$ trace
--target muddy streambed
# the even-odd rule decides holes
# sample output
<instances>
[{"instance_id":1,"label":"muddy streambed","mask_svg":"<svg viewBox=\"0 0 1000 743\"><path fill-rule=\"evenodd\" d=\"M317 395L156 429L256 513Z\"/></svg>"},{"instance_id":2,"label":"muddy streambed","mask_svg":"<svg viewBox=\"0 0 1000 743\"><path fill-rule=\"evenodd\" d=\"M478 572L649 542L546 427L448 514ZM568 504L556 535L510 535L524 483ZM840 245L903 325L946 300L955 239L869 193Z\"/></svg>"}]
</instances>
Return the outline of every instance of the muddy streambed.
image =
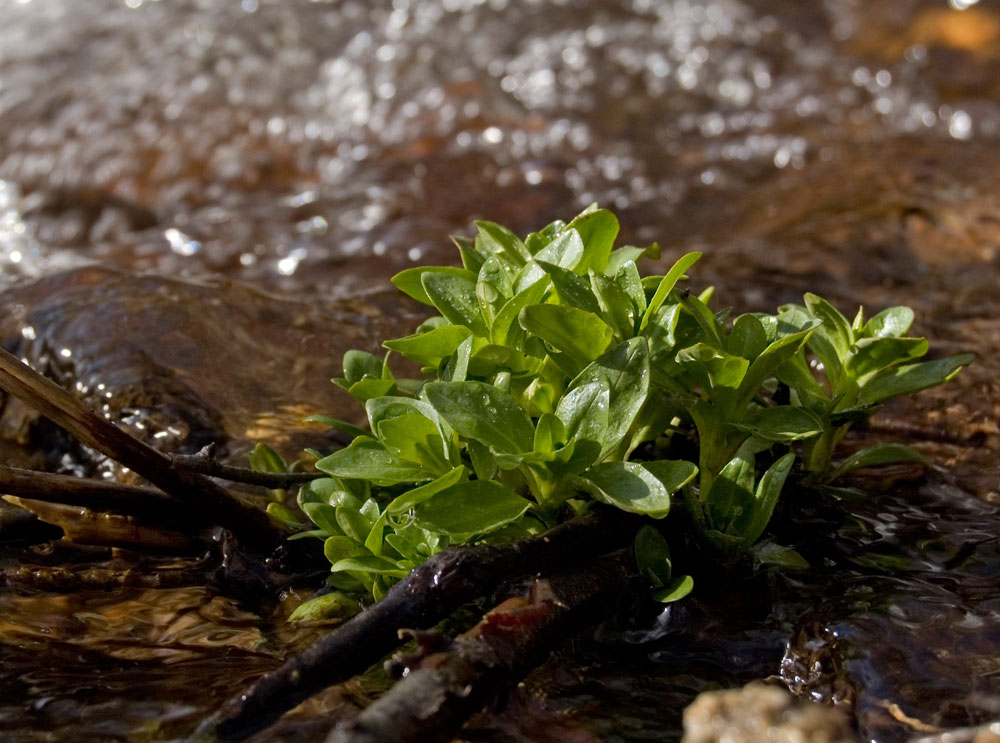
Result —
<instances>
[{"instance_id":1,"label":"muddy streambed","mask_svg":"<svg viewBox=\"0 0 1000 743\"><path fill-rule=\"evenodd\" d=\"M169 451L190 452L213 440L236 462L257 439L292 455L304 446L331 447L325 432L298 423L311 412L355 415L329 383L345 350L409 331L420 312L383 288L389 275L415 263L453 261L447 236L484 217L526 232L597 201L619 213L627 243L661 242L666 263L688 249L704 250L702 276L741 311L765 310L815 290L846 310L911 304L937 356L972 350L980 359L948 387L891 405L848 446L903 439L936 462L927 473L899 467L854 480L870 497L846 503L785 496L773 537L808 557L810 570L705 577L693 597L665 612L637 609L568 642L499 708L472 720L462 738L477 741L678 741L680 712L699 692L774 676L802 697L839 704L851 713L860 739L887 743L1000 718L1000 355L1000 147L1000 10L994 2L716 0L557 2L482 0L292 2L0 0L0 329L4 344L132 433ZM215 706L324 630L285 623L288 608L216 596L204 587L99 590L82 579L96 568L143 576L177 569L176 559L71 547L6 507L0 514L0 561L8 581L0 590L0 730L4 741L141 741L181 737ZM7 398L0 423L5 462L78 474L130 477ZM297 709L261 740L323 740L334 716L353 714L385 685L377 674L335 688ZM16 570L67 564L73 590L49 591Z\"/></svg>"}]
</instances>

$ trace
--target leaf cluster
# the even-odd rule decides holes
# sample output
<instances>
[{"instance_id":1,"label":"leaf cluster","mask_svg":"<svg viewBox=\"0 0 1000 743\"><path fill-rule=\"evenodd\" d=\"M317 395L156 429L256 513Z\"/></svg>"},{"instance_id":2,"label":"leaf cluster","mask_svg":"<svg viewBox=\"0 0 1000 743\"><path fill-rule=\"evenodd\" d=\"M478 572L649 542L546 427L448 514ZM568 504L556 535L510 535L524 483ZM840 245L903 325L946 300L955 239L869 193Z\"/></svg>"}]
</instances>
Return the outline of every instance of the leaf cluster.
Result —
<instances>
[{"instance_id":1,"label":"leaf cluster","mask_svg":"<svg viewBox=\"0 0 1000 743\"><path fill-rule=\"evenodd\" d=\"M449 543L515 538L544 530L566 513L596 501L659 520L669 513L674 493L681 493L698 539L727 557L748 551L764 532L798 452L815 478L829 480L853 468L917 456L899 445L868 450L831 469L833 449L852 423L871 414L884 399L944 382L972 359L970 355L917 363L927 351L927 340L905 337L913 312L892 307L865 322L860 310L852 324L823 299L807 293L803 305L784 306L774 315L751 313L734 318L710 308L712 289L694 295L680 285L701 254L684 254L664 275L641 276L636 261L659 253L657 246L614 248L619 226L614 214L592 206L568 223L557 221L523 239L498 224L478 221L475 239L456 238L463 266L424 266L402 271L392 281L402 292L437 312L408 336L384 341L385 357L352 350L343 357L344 377L333 380L366 407L367 430L326 417L318 418L354 436L352 443L315 463L328 476L300 489L299 505L317 528L302 535L323 537L337 587L382 594L390 584ZM649 528L637 540L637 560L661 600L674 600L690 590L690 580L672 578L668 546ZM420 365L424 379L397 379L388 363L394 352ZM661 458L634 457L641 444L652 441Z\"/></svg>"}]
</instances>

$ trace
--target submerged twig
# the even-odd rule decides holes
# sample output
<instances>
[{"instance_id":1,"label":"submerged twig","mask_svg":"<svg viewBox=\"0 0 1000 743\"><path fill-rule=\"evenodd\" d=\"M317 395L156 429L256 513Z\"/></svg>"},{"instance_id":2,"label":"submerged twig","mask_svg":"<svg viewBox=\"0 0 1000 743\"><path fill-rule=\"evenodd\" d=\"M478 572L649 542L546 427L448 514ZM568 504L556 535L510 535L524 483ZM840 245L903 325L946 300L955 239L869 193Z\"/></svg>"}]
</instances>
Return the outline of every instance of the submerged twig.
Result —
<instances>
[{"instance_id":1,"label":"submerged twig","mask_svg":"<svg viewBox=\"0 0 1000 743\"><path fill-rule=\"evenodd\" d=\"M284 539L284 534L273 525L262 511L244 504L211 480L192 470L175 466L168 456L133 437L91 411L72 395L0 348L0 387L23 400L87 445L134 471L154 485L183 503L192 514L203 514L205 518L232 531L257 549L268 551L278 546Z\"/></svg>"},{"instance_id":2,"label":"submerged twig","mask_svg":"<svg viewBox=\"0 0 1000 743\"><path fill-rule=\"evenodd\" d=\"M207 571L203 568L158 570L154 572L135 570L124 570L100 567L75 568L60 566L43 566L20 565L0 568L0 585L56 593L74 593L85 590L108 591L126 588L149 588L158 589L205 585Z\"/></svg>"},{"instance_id":3,"label":"submerged twig","mask_svg":"<svg viewBox=\"0 0 1000 743\"><path fill-rule=\"evenodd\" d=\"M540 536L503 545L478 544L445 549L411 572L379 602L343 624L274 671L262 677L242 693L228 700L218 711L199 726L195 739L238 741L266 727L292 707L321 690L364 671L399 644L398 628L426 628L438 623L465 602L490 592L502 581L538 570L542 566L553 569L618 548L634 536L634 520L629 514L604 510L572 520Z\"/></svg>"},{"instance_id":4,"label":"submerged twig","mask_svg":"<svg viewBox=\"0 0 1000 743\"><path fill-rule=\"evenodd\" d=\"M536 580L529 594L508 599L486 614L473 629L456 638L449 648L406 660L407 675L351 722L338 725L327 743L432 743L451 740L452 734L498 693L510 687L546 657L553 647L592 617L597 607L613 608L615 599L624 589L635 566L631 550L622 550L602 557L584 569Z\"/></svg>"}]
</instances>

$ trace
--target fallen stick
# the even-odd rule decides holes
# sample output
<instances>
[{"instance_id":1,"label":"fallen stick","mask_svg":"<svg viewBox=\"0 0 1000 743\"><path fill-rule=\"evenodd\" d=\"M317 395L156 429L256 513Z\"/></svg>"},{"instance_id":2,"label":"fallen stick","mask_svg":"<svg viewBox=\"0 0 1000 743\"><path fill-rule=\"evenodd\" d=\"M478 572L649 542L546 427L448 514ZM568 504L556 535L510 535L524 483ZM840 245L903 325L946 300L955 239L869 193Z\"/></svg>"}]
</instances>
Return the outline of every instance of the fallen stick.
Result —
<instances>
[{"instance_id":1,"label":"fallen stick","mask_svg":"<svg viewBox=\"0 0 1000 743\"><path fill-rule=\"evenodd\" d=\"M510 598L487 613L473 629L456 638L447 649L421 654L404 661L407 674L351 722L338 724L326 743L433 743L449 741L468 718L542 662L556 645L593 618L596 611L610 609L636 568L631 550L621 550L598 559L582 570L535 580L528 595Z\"/></svg>"},{"instance_id":2,"label":"fallen stick","mask_svg":"<svg viewBox=\"0 0 1000 743\"><path fill-rule=\"evenodd\" d=\"M263 676L242 693L231 698L195 730L194 740L239 741L266 727L291 708L321 690L359 674L400 644L399 628L428 628L445 618L465 602L488 593L505 580L546 569L556 569L616 549L631 540L637 527L635 518L618 510L603 509L570 521L536 537L503 545L474 544L446 549L412 571L375 605L344 623L275 670Z\"/></svg>"},{"instance_id":3,"label":"fallen stick","mask_svg":"<svg viewBox=\"0 0 1000 743\"><path fill-rule=\"evenodd\" d=\"M165 521L176 522L198 521L199 513L191 514L181 501L156 489L126 485L109 481L82 478L10 467L0 465L0 493L21 498L86 508L97 511L109 511L138 518L146 523L161 524Z\"/></svg>"},{"instance_id":4,"label":"fallen stick","mask_svg":"<svg viewBox=\"0 0 1000 743\"><path fill-rule=\"evenodd\" d=\"M270 551L280 545L286 536L273 525L263 511L244 504L208 478L192 470L176 466L167 455L143 443L91 411L68 392L26 365L9 353L0 348L0 387L23 400L85 444L129 468L166 493L183 502L190 512L203 514L205 518L230 530L249 546L262 551Z\"/></svg>"},{"instance_id":5,"label":"fallen stick","mask_svg":"<svg viewBox=\"0 0 1000 743\"><path fill-rule=\"evenodd\" d=\"M154 572L134 570L119 570L100 567L72 568L60 566L39 566L19 565L0 568L0 586L19 588L56 593L74 593L87 590L108 591L130 588L148 588L159 589L206 585L206 568L158 570Z\"/></svg>"}]
</instances>

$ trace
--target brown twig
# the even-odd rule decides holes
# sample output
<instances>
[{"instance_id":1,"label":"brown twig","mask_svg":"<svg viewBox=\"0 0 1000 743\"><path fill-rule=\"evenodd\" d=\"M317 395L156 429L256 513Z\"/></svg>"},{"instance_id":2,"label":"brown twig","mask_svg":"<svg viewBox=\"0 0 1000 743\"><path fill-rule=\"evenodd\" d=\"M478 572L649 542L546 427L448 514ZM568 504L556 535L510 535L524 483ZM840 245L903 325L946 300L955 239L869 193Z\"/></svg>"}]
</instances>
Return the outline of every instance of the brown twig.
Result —
<instances>
[{"instance_id":1,"label":"brown twig","mask_svg":"<svg viewBox=\"0 0 1000 743\"><path fill-rule=\"evenodd\" d=\"M207 476L244 484L254 485L274 489L285 489L293 485L305 483L328 476L322 472L266 472L228 465L217 460L214 455L215 445L210 444L194 455L172 455L171 459L175 466L179 466Z\"/></svg>"},{"instance_id":2,"label":"brown twig","mask_svg":"<svg viewBox=\"0 0 1000 743\"><path fill-rule=\"evenodd\" d=\"M115 569L100 567L74 568L58 566L43 566L20 565L0 568L0 585L57 593L73 593L86 590L107 591L128 588L172 588L204 585L206 581L206 571L203 567L187 569L158 570L154 572Z\"/></svg>"},{"instance_id":3,"label":"brown twig","mask_svg":"<svg viewBox=\"0 0 1000 743\"><path fill-rule=\"evenodd\" d=\"M205 476L186 468L175 466L169 457L133 437L88 409L69 393L0 348L0 387L23 400L87 445L134 471L154 485L185 504L192 514L199 513L212 522L230 529L247 544L264 551L271 551L283 541L285 535L274 527L263 512L244 504Z\"/></svg>"},{"instance_id":4,"label":"brown twig","mask_svg":"<svg viewBox=\"0 0 1000 743\"><path fill-rule=\"evenodd\" d=\"M635 567L632 550L619 550L588 565L585 569L534 581L529 595L510 598L487 613L473 629L456 638L447 648L436 647L404 660L407 675L361 713L353 722L339 724L328 739L329 743L433 743L449 741L462 724L499 693L513 685L583 624L613 607Z\"/></svg>"},{"instance_id":5,"label":"brown twig","mask_svg":"<svg viewBox=\"0 0 1000 743\"><path fill-rule=\"evenodd\" d=\"M165 521L198 521L199 513L191 514L182 502L176 498L151 488L131 486L109 481L81 478L9 467L0 465L0 493L38 501L82 507L98 511L108 511L136 517L144 522L160 524Z\"/></svg>"},{"instance_id":6,"label":"brown twig","mask_svg":"<svg viewBox=\"0 0 1000 743\"><path fill-rule=\"evenodd\" d=\"M503 545L476 544L450 548L434 556L393 587L378 603L351 619L272 672L260 678L244 692L228 700L214 715L202 722L195 734L195 740L239 741L264 728L294 706L319 691L364 671L399 644L398 628L428 628L445 618L463 603L493 590L502 581L534 572L540 565L553 570L617 548L634 536L635 520L621 511L603 510L566 522L543 535Z\"/></svg>"}]
</instances>

